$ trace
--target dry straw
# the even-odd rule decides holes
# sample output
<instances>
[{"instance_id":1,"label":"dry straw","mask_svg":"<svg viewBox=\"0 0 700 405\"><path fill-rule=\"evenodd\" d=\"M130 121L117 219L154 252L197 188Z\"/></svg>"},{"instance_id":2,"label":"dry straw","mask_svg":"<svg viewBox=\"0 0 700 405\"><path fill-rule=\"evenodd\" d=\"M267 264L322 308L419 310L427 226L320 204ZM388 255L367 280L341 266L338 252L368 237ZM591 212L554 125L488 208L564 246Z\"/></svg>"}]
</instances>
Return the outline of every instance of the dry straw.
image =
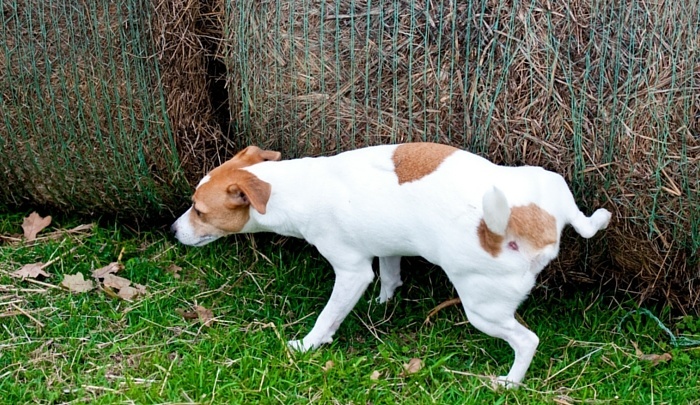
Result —
<instances>
[{"instance_id":1,"label":"dry straw","mask_svg":"<svg viewBox=\"0 0 700 405\"><path fill-rule=\"evenodd\" d=\"M225 1L224 53L229 71L228 87L233 118L247 142L282 150L287 157L324 154L372 144L426 140L450 143L483 155L498 163L542 165L567 177L582 207L604 206L614 211L616 220L604 238L590 244L568 236L562 256L548 275L574 282L605 280L613 287L637 294L640 301L653 297L681 308L697 307L699 296L700 203L698 171L700 155L700 5L694 1L675 2L596 0L581 0L564 2L495 0L459 1L310 1Z\"/></svg>"},{"instance_id":2,"label":"dry straw","mask_svg":"<svg viewBox=\"0 0 700 405\"><path fill-rule=\"evenodd\" d=\"M205 54L192 25L198 19L199 1L166 1L154 3L144 0L98 1L65 1L18 0L2 2L3 19L0 28L0 108L0 181L8 186L0 189L0 204L45 206L85 213L121 213L130 216L151 215L178 208L189 187L183 175L183 168L194 176L204 165L204 155L215 148L221 133L211 120L212 111L207 92Z\"/></svg>"}]
</instances>

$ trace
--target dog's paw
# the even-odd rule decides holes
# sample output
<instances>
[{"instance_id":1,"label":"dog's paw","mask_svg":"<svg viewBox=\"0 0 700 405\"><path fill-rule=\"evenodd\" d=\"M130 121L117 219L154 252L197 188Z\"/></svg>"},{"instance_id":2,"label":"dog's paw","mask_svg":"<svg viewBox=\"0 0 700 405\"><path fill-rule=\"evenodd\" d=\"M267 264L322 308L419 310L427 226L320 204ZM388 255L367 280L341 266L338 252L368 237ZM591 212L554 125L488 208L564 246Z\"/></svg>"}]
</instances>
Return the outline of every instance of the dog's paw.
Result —
<instances>
[{"instance_id":1,"label":"dog's paw","mask_svg":"<svg viewBox=\"0 0 700 405\"><path fill-rule=\"evenodd\" d=\"M507 376L500 376L496 378L495 378L492 383L494 389L499 389L503 388L508 389L515 389L519 388L520 384L521 383L514 382L507 379Z\"/></svg>"},{"instance_id":2,"label":"dog's paw","mask_svg":"<svg viewBox=\"0 0 700 405\"><path fill-rule=\"evenodd\" d=\"M384 292L381 292L379 296L374 299L375 302L379 304L383 304L387 302L391 299L391 296L387 296Z\"/></svg>"},{"instance_id":3,"label":"dog's paw","mask_svg":"<svg viewBox=\"0 0 700 405\"><path fill-rule=\"evenodd\" d=\"M303 353L311 349L310 347L306 347L303 342L302 340L292 340L287 342L287 346L291 349L295 351Z\"/></svg>"}]
</instances>

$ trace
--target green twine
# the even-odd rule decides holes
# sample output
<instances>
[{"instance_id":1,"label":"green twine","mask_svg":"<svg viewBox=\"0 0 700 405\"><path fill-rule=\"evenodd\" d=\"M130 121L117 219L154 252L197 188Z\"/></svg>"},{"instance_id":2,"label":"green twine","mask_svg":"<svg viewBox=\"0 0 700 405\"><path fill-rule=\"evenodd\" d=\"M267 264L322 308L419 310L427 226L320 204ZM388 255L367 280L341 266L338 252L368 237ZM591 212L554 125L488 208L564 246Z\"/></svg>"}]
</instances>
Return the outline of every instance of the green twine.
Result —
<instances>
[{"instance_id":1,"label":"green twine","mask_svg":"<svg viewBox=\"0 0 700 405\"><path fill-rule=\"evenodd\" d=\"M684 336L675 336L671 330L667 327L654 315L648 310L644 309L640 309L636 310L633 310L624 315L620 321L617 328L621 332L622 324L626 318L633 314L637 313L648 316L655 320L660 329L664 331L669 337L671 345L676 348L679 347L685 347L696 346L700 345L700 340L692 339L688 338Z\"/></svg>"}]
</instances>

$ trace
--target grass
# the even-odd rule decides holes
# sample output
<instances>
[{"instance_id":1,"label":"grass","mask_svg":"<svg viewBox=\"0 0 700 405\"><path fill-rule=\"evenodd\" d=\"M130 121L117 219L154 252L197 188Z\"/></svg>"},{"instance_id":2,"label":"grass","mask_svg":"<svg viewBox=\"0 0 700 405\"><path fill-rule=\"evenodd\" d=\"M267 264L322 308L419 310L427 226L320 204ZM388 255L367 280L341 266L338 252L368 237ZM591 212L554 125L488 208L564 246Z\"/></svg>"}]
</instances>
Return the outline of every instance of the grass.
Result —
<instances>
[{"instance_id":1,"label":"grass","mask_svg":"<svg viewBox=\"0 0 700 405\"><path fill-rule=\"evenodd\" d=\"M0 240L0 403L323 403L357 404L494 403L591 403L700 404L700 348L671 346L667 336L652 317L637 313L624 317L637 306L620 298L580 291L563 297L546 297L544 288L536 289L518 312L542 341L522 388L514 391L492 390L489 377L506 373L512 361L512 351L504 342L488 337L471 327L458 307L443 308L429 325L423 324L429 310L455 294L440 269L414 263L404 274L405 284L387 306L369 300L379 292L374 284L341 327L333 343L311 353L301 354L287 352L284 342L308 332L329 295L333 281L331 269L313 249L300 242L270 236L230 237L199 249L180 246L162 229L137 231L113 224L96 225L89 231L46 238L33 243ZM51 287L59 284L63 274L81 272L89 279L91 271L120 259L125 268L118 274L148 287L148 295L132 302L116 299L99 289L79 295ZM675 317L667 310L650 308L676 334L699 340L700 317ZM53 275L41 284L9 277L9 273L28 263L55 260L46 270ZM213 310L215 320L210 326L182 317L181 311L191 311L197 305ZM0 235L19 234L22 214L1 214ZM78 225L76 221L59 219L39 236ZM672 360L658 363L640 358L633 344L645 355L670 353ZM422 359L424 366L417 373L405 374L402 367L413 358ZM181 267L177 278L172 265Z\"/></svg>"}]
</instances>

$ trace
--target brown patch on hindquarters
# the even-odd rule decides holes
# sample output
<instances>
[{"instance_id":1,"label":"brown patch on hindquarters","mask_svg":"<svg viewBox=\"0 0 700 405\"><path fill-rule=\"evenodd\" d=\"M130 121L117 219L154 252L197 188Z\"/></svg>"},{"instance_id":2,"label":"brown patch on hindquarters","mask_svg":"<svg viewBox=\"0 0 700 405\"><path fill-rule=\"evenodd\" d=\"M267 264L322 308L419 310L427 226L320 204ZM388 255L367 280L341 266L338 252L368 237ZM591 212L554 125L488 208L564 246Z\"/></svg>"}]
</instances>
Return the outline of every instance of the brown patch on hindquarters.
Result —
<instances>
[{"instance_id":1,"label":"brown patch on hindquarters","mask_svg":"<svg viewBox=\"0 0 700 405\"><path fill-rule=\"evenodd\" d=\"M508 236L512 235L515 239L527 241L533 249L539 250L557 242L558 237L555 217L550 214L535 204L533 203L524 206L512 207L507 230Z\"/></svg>"},{"instance_id":2,"label":"brown patch on hindquarters","mask_svg":"<svg viewBox=\"0 0 700 405\"><path fill-rule=\"evenodd\" d=\"M500 254L502 247L504 236L495 233L490 230L487 226L484 220L482 219L477 229L477 232L481 246L482 248L494 257L496 257Z\"/></svg>"},{"instance_id":3,"label":"brown patch on hindquarters","mask_svg":"<svg viewBox=\"0 0 700 405\"><path fill-rule=\"evenodd\" d=\"M448 145L437 144L433 143L409 143L400 145L395 150L392 159L395 167L395 171L400 185L404 183L415 181L420 179L434 172L444 160L458 149Z\"/></svg>"},{"instance_id":4,"label":"brown patch on hindquarters","mask_svg":"<svg viewBox=\"0 0 700 405\"><path fill-rule=\"evenodd\" d=\"M541 250L547 246L557 242L558 236L555 217L550 214L535 204L532 203L525 206L516 206L511 208L511 213L506 231L506 235L500 235L493 232L488 228L484 220L482 219L477 229L477 234L482 248L495 258L501 253L504 239L526 242L533 250Z\"/></svg>"}]
</instances>

